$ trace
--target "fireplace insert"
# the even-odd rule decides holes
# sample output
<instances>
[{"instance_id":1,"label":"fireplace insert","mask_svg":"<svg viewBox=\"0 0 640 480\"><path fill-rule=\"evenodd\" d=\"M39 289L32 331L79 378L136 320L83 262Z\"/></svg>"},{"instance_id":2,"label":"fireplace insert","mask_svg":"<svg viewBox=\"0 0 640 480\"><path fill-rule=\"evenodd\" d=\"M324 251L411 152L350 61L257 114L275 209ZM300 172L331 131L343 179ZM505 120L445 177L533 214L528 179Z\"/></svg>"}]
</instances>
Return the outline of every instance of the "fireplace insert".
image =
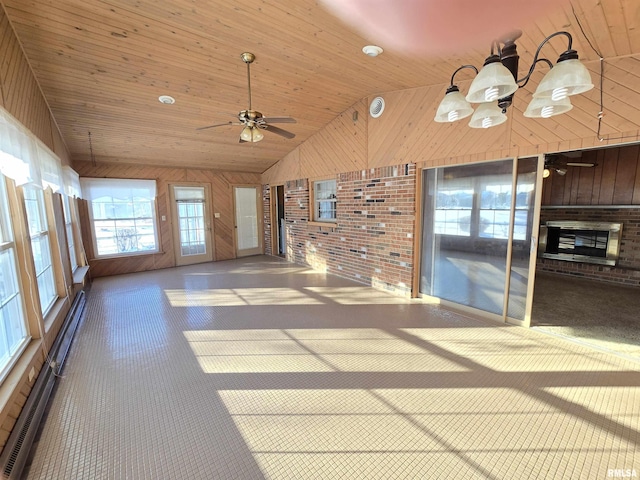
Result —
<instances>
[{"instance_id":1,"label":"fireplace insert","mask_svg":"<svg viewBox=\"0 0 640 480\"><path fill-rule=\"evenodd\" d=\"M622 227L622 223L587 222L571 221L549 221L541 226L539 246L539 256L559 260L607 265L616 265L618 259Z\"/></svg>"}]
</instances>

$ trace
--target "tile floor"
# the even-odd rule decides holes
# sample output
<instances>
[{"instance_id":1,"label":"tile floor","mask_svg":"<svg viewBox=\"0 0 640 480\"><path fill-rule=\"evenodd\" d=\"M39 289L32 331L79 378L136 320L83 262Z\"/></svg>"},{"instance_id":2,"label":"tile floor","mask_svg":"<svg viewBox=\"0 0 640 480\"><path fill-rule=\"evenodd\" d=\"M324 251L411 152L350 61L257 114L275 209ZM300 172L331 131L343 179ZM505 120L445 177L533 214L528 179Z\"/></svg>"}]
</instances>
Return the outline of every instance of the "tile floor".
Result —
<instances>
[{"instance_id":1,"label":"tile floor","mask_svg":"<svg viewBox=\"0 0 640 480\"><path fill-rule=\"evenodd\" d=\"M335 277L327 276L268 256L97 279L89 293L85 319L78 332L25 478L34 479L364 479L419 478L544 479L611 478L616 468L640 473L640 363L527 329L484 323L432 306L395 297Z\"/></svg>"},{"instance_id":2,"label":"tile floor","mask_svg":"<svg viewBox=\"0 0 640 480\"><path fill-rule=\"evenodd\" d=\"M532 316L532 325L537 329L568 338L599 348L613 351L636 360L640 361L640 289L636 287L624 286L565 275L538 272L536 276Z\"/></svg>"}]
</instances>

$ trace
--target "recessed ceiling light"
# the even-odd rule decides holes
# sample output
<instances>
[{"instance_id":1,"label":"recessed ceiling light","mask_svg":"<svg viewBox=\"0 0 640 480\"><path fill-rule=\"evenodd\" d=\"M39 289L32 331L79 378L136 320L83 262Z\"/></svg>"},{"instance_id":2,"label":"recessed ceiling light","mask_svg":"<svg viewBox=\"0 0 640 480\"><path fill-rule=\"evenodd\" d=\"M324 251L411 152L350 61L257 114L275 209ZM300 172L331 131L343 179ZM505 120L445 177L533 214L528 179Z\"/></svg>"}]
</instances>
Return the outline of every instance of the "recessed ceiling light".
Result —
<instances>
[{"instance_id":1,"label":"recessed ceiling light","mask_svg":"<svg viewBox=\"0 0 640 480\"><path fill-rule=\"evenodd\" d=\"M362 51L367 55L373 57L375 57L383 53L383 49L381 47L373 45L368 45L364 47L363 47Z\"/></svg>"},{"instance_id":2,"label":"recessed ceiling light","mask_svg":"<svg viewBox=\"0 0 640 480\"><path fill-rule=\"evenodd\" d=\"M169 105L171 105L175 103L175 99L173 97L166 95L160 95L158 99L161 103Z\"/></svg>"}]
</instances>

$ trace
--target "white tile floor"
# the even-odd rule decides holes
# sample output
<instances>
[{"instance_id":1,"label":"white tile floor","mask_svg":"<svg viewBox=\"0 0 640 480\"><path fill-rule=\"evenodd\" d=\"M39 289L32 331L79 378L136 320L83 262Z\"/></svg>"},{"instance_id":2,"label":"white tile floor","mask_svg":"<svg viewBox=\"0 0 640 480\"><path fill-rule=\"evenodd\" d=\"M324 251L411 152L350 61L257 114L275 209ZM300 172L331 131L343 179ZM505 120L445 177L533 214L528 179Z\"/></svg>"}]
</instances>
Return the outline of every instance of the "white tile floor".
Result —
<instances>
[{"instance_id":1,"label":"white tile floor","mask_svg":"<svg viewBox=\"0 0 640 480\"><path fill-rule=\"evenodd\" d=\"M449 478L516 479L609 478L609 469L634 469L640 477L640 364L526 329L482 323L436 307L400 299L338 278L322 275L271 257L254 258L94 280L83 320L54 398L26 478L35 479L154 479Z\"/></svg>"}]
</instances>

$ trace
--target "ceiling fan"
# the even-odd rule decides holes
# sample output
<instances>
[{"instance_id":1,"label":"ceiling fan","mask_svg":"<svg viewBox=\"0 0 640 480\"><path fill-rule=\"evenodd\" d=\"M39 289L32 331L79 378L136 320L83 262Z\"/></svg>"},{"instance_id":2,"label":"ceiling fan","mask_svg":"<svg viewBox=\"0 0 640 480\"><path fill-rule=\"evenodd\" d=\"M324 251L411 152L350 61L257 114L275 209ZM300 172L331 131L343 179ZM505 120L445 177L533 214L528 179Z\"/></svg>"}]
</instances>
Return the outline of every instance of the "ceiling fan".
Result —
<instances>
[{"instance_id":1,"label":"ceiling fan","mask_svg":"<svg viewBox=\"0 0 640 480\"><path fill-rule=\"evenodd\" d=\"M543 175L546 179L553 170L560 175L566 175L567 171L567 167L586 167L591 168L597 166L597 164L593 162L587 162L571 161L573 157L566 156L561 154L550 154L545 156L544 171Z\"/></svg>"},{"instance_id":2,"label":"ceiling fan","mask_svg":"<svg viewBox=\"0 0 640 480\"><path fill-rule=\"evenodd\" d=\"M231 121L213 125L198 128L197 130L201 130L223 126L233 125L244 126L240 135L239 143L258 142L264 138L262 131L263 130L276 134L288 139L294 138L295 134L275 126L271 124L280 123L296 123L296 120L290 117L264 117L262 113L252 109L250 65L255 59L255 55L246 51L241 56L242 61L247 65L248 93L249 103L248 109L240 111L237 117L239 123Z\"/></svg>"}]
</instances>

